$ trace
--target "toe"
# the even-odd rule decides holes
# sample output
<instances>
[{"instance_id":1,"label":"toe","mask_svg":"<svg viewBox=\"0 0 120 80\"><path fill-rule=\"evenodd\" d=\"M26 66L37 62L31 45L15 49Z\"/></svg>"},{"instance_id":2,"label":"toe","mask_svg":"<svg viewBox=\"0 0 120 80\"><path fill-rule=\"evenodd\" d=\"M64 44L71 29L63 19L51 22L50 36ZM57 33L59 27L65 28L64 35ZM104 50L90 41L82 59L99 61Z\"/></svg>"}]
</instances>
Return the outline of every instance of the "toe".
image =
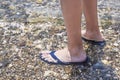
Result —
<instances>
[{"instance_id":1,"label":"toe","mask_svg":"<svg viewBox=\"0 0 120 80\"><path fill-rule=\"evenodd\" d=\"M41 58L45 58L49 55L50 51L41 51L40 54Z\"/></svg>"},{"instance_id":2,"label":"toe","mask_svg":"<svg viewBox=\"0 0 120 80\"><path fill-rule=\"evenodd\" d=\"M46 61L50 62L54 62L55 64L56 60L54 60L50 54L51 51L42 51L41 56L41 58L45 60Z\"/></svg>"},{"instance_id":3,"label":"toe","mask_svg":"<svg viewBox=\"0 0 120 80\"><path fill-rule=\"evenodd\" d=\"M41 53L46 54L50 53L52 51L41 51Z\"/></svg>"},{"instance_id":4,"label":"toe","mask_svg":"<svg viewBox=\"0 0 120 80\"><path fill-rule=\"evenodd\" d=\"M52 58L52 56L50 54L45 56L44 54L45 61L46 60L50 62L56 62L56 60Z\"/></svg>"}]
</instances>

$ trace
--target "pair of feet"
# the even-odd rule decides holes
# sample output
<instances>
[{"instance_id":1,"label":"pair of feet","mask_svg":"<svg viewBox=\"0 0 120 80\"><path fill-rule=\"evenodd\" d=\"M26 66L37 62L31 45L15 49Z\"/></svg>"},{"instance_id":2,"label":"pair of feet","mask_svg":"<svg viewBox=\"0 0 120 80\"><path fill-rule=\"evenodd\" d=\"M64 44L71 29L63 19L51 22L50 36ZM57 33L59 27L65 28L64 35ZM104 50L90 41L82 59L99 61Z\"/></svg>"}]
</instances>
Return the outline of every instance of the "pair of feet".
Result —
<instances>
[{"instance_id":1,"label":"pair of feet","mask_svg":"<svg viewBox=\"0 0 120 80\"><path fill-rule=\"evenodd\" d=\"M40 57L43 61L50 63L58 64L59 63L64 63L62 64L66 63L64 64L74 63L78 63L87 62L85 61L89 58L86 56L86 52L82 49L81 50L76 48L68 49L66 46L66 48L56 51L43 51L41 52ZM89 40L95 42L93 41L98 42L104 42L104 38L100 35L102 34L97 35L89 33L85 33L81 36L86 40Z\"/></svg>"}]
</instances>

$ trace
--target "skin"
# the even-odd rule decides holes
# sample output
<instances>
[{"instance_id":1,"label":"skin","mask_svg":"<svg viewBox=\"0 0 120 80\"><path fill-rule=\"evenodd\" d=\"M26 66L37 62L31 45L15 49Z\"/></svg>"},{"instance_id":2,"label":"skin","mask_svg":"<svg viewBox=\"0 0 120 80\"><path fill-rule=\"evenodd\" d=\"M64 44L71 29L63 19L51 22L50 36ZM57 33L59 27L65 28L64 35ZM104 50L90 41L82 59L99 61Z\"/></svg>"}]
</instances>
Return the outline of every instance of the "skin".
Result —
<instances>
[{"instance_id":1,"label":"skin","mask_svg":"<svg viewBox=\"0 0 120 80\"><path fill-rule=\"evenodd\" d=\"M67 47L61 50L56 51L55 55L62 61L65 62L81 62L85 60L86 58L86 52L84 51L81 37L82 36L88 39L100 41L103 40L103 39L100 32L98 25L97 10L97 0L89 0L91 1L87 0L60 0L61 4L62 11L63 15L66 28L68 40L68 44ZM84 12L86 20L86 32L82 34L81 33L81 19L82 11ZM55 62L55 60L49 55L50 51L43 51L42 57L52 62Z\"/></svg>"},{"instance_id":2,"label":"skin","mask_svg":"<svg viewBox=\"0 0 120 80\"><path fill-rule=\"evenodd\" d=\"M97 0L89 0L91 1L86 0L82 0L83 11L85 16L86 22L86 31L84 35L82 35L88 39L99 41L100 41L104 40L103 36L101 34L99 29L98 22L97 8Z\"/></svg>"}]
</instances>

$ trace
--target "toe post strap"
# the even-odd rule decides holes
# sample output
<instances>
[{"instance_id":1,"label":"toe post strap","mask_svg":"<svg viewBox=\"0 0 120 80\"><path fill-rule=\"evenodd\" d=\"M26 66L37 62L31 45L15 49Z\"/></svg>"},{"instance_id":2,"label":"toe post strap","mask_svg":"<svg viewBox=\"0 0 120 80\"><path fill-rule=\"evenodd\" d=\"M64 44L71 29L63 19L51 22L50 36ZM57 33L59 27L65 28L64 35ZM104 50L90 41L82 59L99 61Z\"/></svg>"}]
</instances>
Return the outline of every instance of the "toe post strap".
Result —
<instances>
[{"instance_id":1,"label":"toe post strap","mask_svg":"<svg viewBox=\"0 0 120 80\"><path fill-rule=\"evenodd\" d=\"M63 63L60 59L59 60L57 56L56 58L55 52L57 51L51 51L50 54L53 59L56 60L57 63Z\"/></svg>"}]
</instances>

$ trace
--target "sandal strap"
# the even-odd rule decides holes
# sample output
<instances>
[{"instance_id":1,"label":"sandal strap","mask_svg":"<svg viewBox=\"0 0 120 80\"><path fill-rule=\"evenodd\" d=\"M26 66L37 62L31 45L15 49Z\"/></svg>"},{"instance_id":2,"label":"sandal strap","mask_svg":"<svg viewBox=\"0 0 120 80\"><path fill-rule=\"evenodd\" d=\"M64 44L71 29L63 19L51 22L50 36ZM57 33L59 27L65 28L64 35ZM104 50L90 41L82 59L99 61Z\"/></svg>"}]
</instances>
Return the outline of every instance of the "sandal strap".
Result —
<instances>
[{"instance_id":1,"label":"sandal strap","mask_svg":"<svg viewBox=\"0 0 120 80\"><path fill-rule=\"evenodd\" d=\"M57 56L56 58L55 52L57 51L51 51L50 54L53 59L57 61L57 63L63 63L60 59L59 60Z\"/></svg>"}]
</instances>

